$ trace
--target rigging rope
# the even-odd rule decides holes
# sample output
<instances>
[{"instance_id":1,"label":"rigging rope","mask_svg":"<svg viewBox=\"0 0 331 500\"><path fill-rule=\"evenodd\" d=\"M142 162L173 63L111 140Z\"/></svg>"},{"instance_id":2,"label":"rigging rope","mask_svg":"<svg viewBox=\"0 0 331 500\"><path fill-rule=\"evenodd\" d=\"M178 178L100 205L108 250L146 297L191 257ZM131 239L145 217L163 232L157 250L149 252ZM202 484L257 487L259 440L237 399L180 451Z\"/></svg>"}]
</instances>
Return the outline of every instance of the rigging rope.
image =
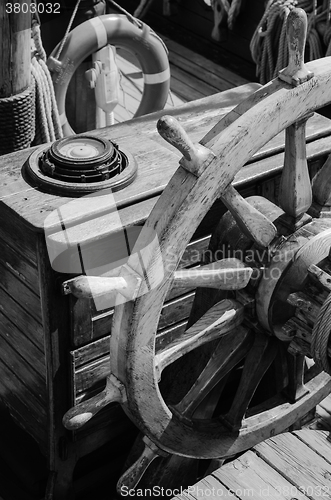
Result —
<instances>
[{"instance_id":1,"label":"rigging rope","mask_svg":"<svg viewBox=\"0 0 331 500\"><path fill-rule=\"evenodd\" d=\"M299 7L306 11L308 20L306 47L306 58L311 60L320 58L331 53L331 37L330 18L331 0L324 0L322 5L318 5L317 0L268 0L266 7L265 12L256 29L251 40L250 49L253 61L256 63L256 74L262 84L266 83L277 76L279 71L288 65L288 46L286 36L286 21L289 13L294 7ZM322 31L325 36L320 36Z\"/></svg>"},{"instance_id":2,"label":"rigging rope","mask_svg":"<svg viewBox=\"0 0 331 500\"><path fill-rule=\"evenodd\" d=\"M35 97L36 101L35 118L35 136L34 143L35 145L53 141L63 137L62 130L52 81L50 73L46 63L47 56L42 44L40 31L40 27L38 22L35 18L32 22L32 40L34 44L35 53L31 61L31 72L35 85Z\"/></svg>"},{"instance_id":3,"label":"rigging rope","mask_svg":"<svg viewBox=\"0 0 331 500\"><path fill-rule=\"evenodd\" d=\"M328 345L330 336L331 326L331 293L330 293L323 304L317 316L312 332L311 353L314 359L319 366L325 371L331 375L331 366L328 355Z\"/></svg>"}]
</instances>

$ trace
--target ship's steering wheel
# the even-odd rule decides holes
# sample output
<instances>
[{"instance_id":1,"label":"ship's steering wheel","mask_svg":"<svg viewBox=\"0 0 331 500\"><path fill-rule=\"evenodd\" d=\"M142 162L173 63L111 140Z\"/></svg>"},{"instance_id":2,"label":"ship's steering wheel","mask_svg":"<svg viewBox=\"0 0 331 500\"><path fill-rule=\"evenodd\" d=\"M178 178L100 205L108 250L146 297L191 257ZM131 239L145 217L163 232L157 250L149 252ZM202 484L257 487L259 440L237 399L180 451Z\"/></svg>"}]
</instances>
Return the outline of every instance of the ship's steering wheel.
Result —
<instances>
[{"instance_id":1,"label":"ship's steering wheel","mask_svg":"<svg viewBox=\"0 0 331 500\"><path fill-rule=\"evenodd\" d=\"M261 88L227 115L197 144L193 144L175 119L165 116L157 122L160 134L183 153L180 165L147 220L137 244L141 249L152 232L157 236L147 265L150 290L146 292L139 261L133 254L120 276L127 285L125 303L120 292L114 314L110 348L111 375L102 393L70 410L63 419L67 428L76 429L112 400L120 402L127 414L146 436L147 447L142 457L123 480L137 478L148 461L156 454L169 453L196 458L226 457L244 450L292 425L300 416L304 415L331 391L330 375L318 369L302 383L303 351L297 366L288 367L288 379L295 387L278 397L251 410L249 406L257 386L275 358L279 346L291 346L298 329L293 328L287 336L287 325L295 308L281 320L279 312L294 287L301 291L318 264L327 258L331 242L331 219L311 220L306 213L312 202L312 193L305 156L305 122L309 113L331 101L331 57L303 64L306 18L302 9L293 9L288 17L290 63L280 76ZM253 243L253 249L269 249L270 262L256 259L251 266L232 258L204 266L200 270L176 271L178 263L194 232L214 202L220 196L236 221L238 229ZM155 352L155 339L160 313L169 287L184 284L204 287L247 290L246 297L255 294L254 312L250 316L242 294L221 300L215 304L179 338L173 340L160 350ZM236 174L256 151L286 128L285 164L280 189L280 206L269 211L244 200L231 185ZM188 392L175 407L169 407L163 398L159 386L162 370L183 355L208 342L218 340L208 362ZM194 419L194 411L207 394L241 363L241 377L231 405L225 413L220 412L215 418ZM84 293L84 276L70 284L73 294L80 286L80 293ZM321 298L328 294L327 287L315 271L316 282L321 288ZM326 177L325 168L312 189L318 199L318 188ZM169 260L169 250L178 257L175 263ZM280 270L276 279L270 272L275 269ZM108 289L112 290L112 278L108 278ZM307 320L307 340L311 323ZM314 344L316 348L316 332L313 327ZM160 261L163 275L160 280Z\"/></svg>"}]
</instances>

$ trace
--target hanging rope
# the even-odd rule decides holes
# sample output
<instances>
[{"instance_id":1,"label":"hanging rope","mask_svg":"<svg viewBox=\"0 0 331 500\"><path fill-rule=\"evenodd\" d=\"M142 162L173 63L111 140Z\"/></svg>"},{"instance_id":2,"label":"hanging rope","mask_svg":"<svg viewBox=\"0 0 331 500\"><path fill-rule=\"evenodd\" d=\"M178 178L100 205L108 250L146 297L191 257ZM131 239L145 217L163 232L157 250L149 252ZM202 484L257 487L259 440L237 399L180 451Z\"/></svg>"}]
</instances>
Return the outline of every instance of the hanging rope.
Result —
<instances>
[{"instance_id":1,"label":"hanging rope","mask_svg":"<svg viewBox=\"0 0 331 500\"><path fill-rule=\"evenodd\" d=\"M41 38L40 27L36 19L32 20L32 37L34 45L34 50L35 54L31 61L31 72L35 85L35 97L36 101L35 120L35 135L34 144L40 144L53 141L62 137L62 129L53 87L52 79L46 64L46 54L43 48Z\"/></svg>"},{"instance_id":2,"label":"hanging rope","mask_svg":"<svg viewBox=\"0 0 331 500\"><path fill-rule=\"evenodd\" d=\"M279 71L288 65L288 47L286 35L286 24L287 16L293 8L299 7L306 11L308 19L306 50L306 58L312 60L320 58L324 56L326 52L326 45L330 45L331 52L331 29L322 29L327 35L328 44L325 43L320 35L321 25L326 19L330 19L330 0L324 1L323 5L318 6L317 0L269 0L266 6L265 12L256 29L251 40L250 49L253 61L256 63L256 74L262 84L266 83L277 76Z\"/></svg>"}]
</instances>

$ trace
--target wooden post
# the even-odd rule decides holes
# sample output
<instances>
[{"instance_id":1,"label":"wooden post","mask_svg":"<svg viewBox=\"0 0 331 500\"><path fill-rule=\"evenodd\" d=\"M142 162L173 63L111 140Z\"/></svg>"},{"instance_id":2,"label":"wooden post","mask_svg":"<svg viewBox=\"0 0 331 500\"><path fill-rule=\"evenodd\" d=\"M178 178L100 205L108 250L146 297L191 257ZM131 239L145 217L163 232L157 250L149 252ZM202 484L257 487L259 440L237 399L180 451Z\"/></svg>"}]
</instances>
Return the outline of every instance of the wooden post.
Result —
<instances>
[{"instance_id":1,"label":"wooden post","mask_svg":"<svg viewBox=\"0 0 331 500\"><path fill-rule=\"evenodd\" d=\"M0 98L6 98L21 93L29 87L30 83L30 69L31 57L30 48L31 26L31 15L30 10L31 0L24 0L24 3L20 2L16 4L20 6L19 12L14 12L14 2L0 2L0 38L2 42L2 48L0 52Z\"/></svg>"}]
</instances>

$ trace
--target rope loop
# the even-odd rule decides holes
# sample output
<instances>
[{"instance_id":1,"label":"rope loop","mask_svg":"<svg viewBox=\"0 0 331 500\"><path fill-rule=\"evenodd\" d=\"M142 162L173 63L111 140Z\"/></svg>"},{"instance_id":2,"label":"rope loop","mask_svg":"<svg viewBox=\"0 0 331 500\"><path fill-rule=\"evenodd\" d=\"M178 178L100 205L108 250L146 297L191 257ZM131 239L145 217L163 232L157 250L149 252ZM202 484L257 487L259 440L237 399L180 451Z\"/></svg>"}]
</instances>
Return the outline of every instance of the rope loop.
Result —
<instances>
[{"instance_id":1,"label":"rope loop","mask_svg":"<svg viewBox=\"0 0 331 500\"><path fill-rule=\"evenodd\" d=\"M313 328L312 333L311 353L315 361L319 367L329 374L331 374L331 364L329 360L328 353L328 344L331 332L331 292L324 302L317 316L317 318Z\"/></svg>"}]
</instances>

